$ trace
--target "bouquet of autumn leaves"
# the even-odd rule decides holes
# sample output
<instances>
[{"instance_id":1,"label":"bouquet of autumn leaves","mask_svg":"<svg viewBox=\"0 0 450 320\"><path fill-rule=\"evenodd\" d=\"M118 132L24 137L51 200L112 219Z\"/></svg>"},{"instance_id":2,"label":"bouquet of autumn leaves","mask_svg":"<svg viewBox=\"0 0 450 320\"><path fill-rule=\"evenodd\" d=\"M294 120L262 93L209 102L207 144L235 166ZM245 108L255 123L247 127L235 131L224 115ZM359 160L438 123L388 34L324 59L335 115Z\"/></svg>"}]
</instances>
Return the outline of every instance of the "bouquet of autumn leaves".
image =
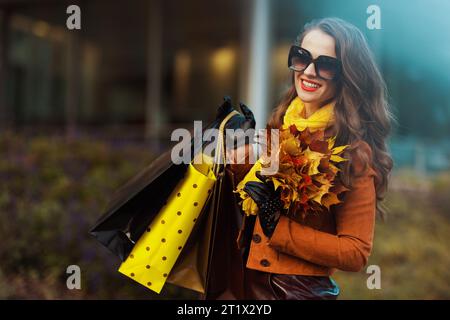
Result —
<instances>
[{"instance_id":1,"label":"bouquet of autumn leaves","mask_svg":"<svg viewBox=\"0 0 450 320\"><path fill-rule=\"evenodd\" d=\"M269 177L268 181L272 180L276 191L281 187L281 197L283 208L305 218L306 213L318 213L325 208L329 210L331 206L341 202L338 198L338 193L349 190L344 187L338 188L333 188L336 175L340 170L335 164L348 160L340 156L348 145L334 147L336 137L325 138L324 130L317 130L313 132L307 128L299 132L294 124L287 128L279 130L279 147L276 158L279 163L277 172ZM256 176L256 172L271 165L260 158L246 176L238 185L235 191L240 194L243 211L248 215L257 214L258 208L255 202L243 189L246 183L250 181L260 181ZM269 150L269 154L274 151Z\"/></svg>"}]
</instances>

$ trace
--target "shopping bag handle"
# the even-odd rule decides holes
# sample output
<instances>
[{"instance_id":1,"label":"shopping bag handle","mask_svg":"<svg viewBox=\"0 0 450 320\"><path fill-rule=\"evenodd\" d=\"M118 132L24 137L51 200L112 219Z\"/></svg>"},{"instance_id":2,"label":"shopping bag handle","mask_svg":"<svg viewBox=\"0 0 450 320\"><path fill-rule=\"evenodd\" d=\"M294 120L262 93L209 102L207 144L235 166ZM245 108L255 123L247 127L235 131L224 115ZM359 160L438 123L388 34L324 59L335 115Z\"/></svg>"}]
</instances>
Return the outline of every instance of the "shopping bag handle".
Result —
<instances>
[{"instance_id":1,"label":"shopping bag handle","mask_svg":"<svg viewBox=\"0 0 450 320\"><path fill-rule=\"evenodd\" d=\"M228 121L235 115L239 114L240 113L235 110L233 110L223 119L219 127L219 134L216 148L215 159L213 169L213 171L217 178L220 170L220 164L219 162L221 156L223 161L224 166L226 164L225 143L223 135L225 126Z\"/></svg>"}]
</instances>

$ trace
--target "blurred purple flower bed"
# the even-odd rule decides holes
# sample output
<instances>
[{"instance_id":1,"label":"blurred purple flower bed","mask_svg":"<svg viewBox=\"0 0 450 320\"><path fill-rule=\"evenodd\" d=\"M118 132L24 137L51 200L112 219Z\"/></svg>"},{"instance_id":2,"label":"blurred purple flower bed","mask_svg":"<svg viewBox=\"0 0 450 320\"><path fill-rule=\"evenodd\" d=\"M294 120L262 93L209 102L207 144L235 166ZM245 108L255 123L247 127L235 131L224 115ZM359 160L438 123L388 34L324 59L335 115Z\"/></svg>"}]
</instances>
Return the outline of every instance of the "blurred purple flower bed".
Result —
<instances>
[{"instance_id":1,"label":"blurred purple flower bed","mask_svg":"<svg viewBox=\"0 0 450 320\"><path fill-rule=\"evenodd\" d=\"M86 138L80 138L69 140L56 136L39 136L27 137L14 134L3 134L0 138L0 203L0 233L2 240L0 247L0 299L162 299L193 298L195 293L168 284L159 296L116 272L120 261L88 234L89 229L102 213L112 193L130 178L151 162L154 157L144 143L114 143ZM69 290L66 285L67 276L66 270L69 265L78 265L81 269L81 290Z\"/></svg>"}]
</instances>

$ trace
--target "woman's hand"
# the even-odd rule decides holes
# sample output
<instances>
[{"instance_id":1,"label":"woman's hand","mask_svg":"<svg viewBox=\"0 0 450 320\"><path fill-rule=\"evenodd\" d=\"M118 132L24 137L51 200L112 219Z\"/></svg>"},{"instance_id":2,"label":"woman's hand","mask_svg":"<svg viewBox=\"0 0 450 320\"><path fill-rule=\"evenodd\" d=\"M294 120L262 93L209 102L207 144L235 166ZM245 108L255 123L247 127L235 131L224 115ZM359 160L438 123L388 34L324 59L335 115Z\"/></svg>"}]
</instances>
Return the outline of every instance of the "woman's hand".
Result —
<instances>
[{"instance_id":1,"label":"woman's hand","mask_svg":"<svg viewBox=\"0 0 450 320\"><path fill-rule=\"evenodd\" d=\"M272 181L268 181L267 177L261 175L260 172L256 172L256 176L263 182L257 182L251 181L246 183L243 189L255 202L259 208L259 220L264 233L268 238L272 235L278 222L282 205L280 198L280 192L275 189Z\"/></svg>"}]
</instances>

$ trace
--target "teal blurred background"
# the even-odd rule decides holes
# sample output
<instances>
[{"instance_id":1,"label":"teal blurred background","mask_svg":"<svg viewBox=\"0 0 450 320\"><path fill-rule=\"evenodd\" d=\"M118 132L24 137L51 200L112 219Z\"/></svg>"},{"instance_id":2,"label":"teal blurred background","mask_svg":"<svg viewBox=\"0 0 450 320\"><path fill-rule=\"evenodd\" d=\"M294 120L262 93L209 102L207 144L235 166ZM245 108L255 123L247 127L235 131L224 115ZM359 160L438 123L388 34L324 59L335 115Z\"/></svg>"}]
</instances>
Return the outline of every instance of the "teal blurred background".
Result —
<instances>
[{"instance_id":1,"label":"teal blurred background","mask_svg":"<svg viewBox=\"0 0 450 320\"><path fill-rule=\"evenodd\" d=\"M381 290L369 290L366 285L368 274L338 272L335 277L342 288L342 299L450 299L449 247L450 229L450 1L439 0L389 1L343 0L296 0L158 1L130 0L126 1L0 0L0 209L0 299L114 299L195 298L195 293L168 285L159 297L116 272L119 261L91 238L87 231L104 209L112 192L168 148L172 129L180 127L191 128L194 120L211 121L224 95L230 95L235 103L244 102L253 110L260 128L286 87L289 73L286 66L288 49L305 23L315 18L336 16L355 24L366 36L387 83L393 112L398 120L388 146L396 163L386 201L388 219L377 222L374 249L368 264L381 266ZM79 265L82 273L82 290L68 290L66 286L66 267L73 264ZM81 30L68 30L66 7L76 3L81 9ZM378 5L381 11L381 29L369 30L366 25L369 5Z\"/></svg>"}]
</instances>

